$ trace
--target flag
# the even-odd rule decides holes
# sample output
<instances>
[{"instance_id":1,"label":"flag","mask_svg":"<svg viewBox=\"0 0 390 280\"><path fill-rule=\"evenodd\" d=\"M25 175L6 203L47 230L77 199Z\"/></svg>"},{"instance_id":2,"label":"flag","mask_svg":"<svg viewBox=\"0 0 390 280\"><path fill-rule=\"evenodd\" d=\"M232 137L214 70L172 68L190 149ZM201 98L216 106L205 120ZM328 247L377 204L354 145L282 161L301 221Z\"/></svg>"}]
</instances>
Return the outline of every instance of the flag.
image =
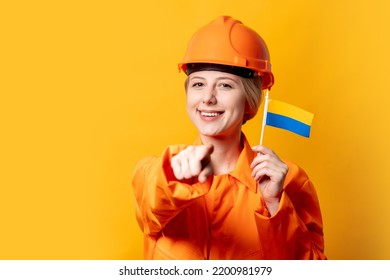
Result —
<instances>
[{"instance_id":1,"label":"flag","mask_svg":"<svg viewBox=\"0 0 390 280\"><path fill-rule=\"evenodd\" d=\"M266 114L266 118L265 125L272 126L290 131L299 135L306 137L310 137L310 132L312 121L314 116L313 114L302 109L287 103L282 102L277 100L269 99L268 102L268 106Z\"/></svg>"}]
</instances>

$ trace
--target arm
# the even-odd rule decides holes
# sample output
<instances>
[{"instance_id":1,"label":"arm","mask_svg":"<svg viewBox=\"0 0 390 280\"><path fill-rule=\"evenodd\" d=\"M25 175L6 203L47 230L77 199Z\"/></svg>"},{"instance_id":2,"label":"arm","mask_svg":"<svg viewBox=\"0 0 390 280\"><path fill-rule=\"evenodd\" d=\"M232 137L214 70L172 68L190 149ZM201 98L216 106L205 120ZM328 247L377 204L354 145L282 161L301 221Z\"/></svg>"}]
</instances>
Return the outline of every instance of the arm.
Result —
<instances>
[{"instance_id":1,"label":"arm","mask_svg":"<svg viewBox=\"0 0 390 280\"><path fill-rule=\"evenodd\" d=\"M252 149L258 153L253 161L251 166L253 170L252 175L257 182L262 196L262 203L256 211L255 216L261 245L263 246L263 252L265 257L269 259L325 259L324 253L323 227L320 209L315 188L304 171L295 164L282 162L273 151L263 146L257 146Z\"/></svg>"},{"instance_id":2,"label":"arm","mask_svg":"<svg viewBox=\"0 0 390 280\"><path fill-rule=\"evenodd\" d=\"M134 169L132 180L132 184L136 201L136 216L139 224L144 233L153 236L162 230L168 222L174 218L180 211L189 205L196 199L204 195L209 191L212 180L212 175L202 184L195 178L181 178L181 180L176 179L175 174L177 174L172 167L172 159L182 151L185 146L172 146L167 148L161 158L147 158L137 163Z\"/></svg>"},{"instance_id":3,"label":"arm","mask_svg":"<svg viewBox=\"0 0 390 280\"><path fill-rule=\"evenodd\" d=\"M266 217L259 211L255 211L255 217L258 229L260 240L263 248L264 256L268 259L326 259L324 252L323 226L320 208L315 188L303 170L297 166L289 163L289 171L286 178L284 186L284 190L281 196L279 207L276 213L270 217Z\"/></svg>"}]
</instances>

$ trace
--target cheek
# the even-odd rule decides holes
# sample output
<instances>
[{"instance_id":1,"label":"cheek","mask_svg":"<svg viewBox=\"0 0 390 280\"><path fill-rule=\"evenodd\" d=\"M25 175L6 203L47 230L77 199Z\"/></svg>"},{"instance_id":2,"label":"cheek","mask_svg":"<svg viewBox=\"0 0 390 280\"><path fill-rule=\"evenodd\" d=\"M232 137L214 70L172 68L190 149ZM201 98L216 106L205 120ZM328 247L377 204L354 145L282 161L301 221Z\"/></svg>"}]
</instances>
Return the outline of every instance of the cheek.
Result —
<instances>
[{"instance_id":1,"label":"cheek","mask_svg":"<svg viewBox=\"0 0 390 280\"><path fill-rule=\"evenodd\" d=\"M193 96L187 95L186 98L186 108L187 114L191 117L194 113L194 108L197 108L197 103Z\"/></svg>"},{"instance_id":2,"label":"cheek","mask_svg":"<svg viewBox=\"0 0 390 280\"><path fill-rule=\"evenodd\" d=\"M199 96L198 96L194 94L187 94L186 97L186 104L187 108L191 108L192 107L197 106L197 105L199 102Z\"/></svg>"},{"instance_id":3,"label":"cheek","mask_svg":"<svg viewBox=\"0 0 390 280\"><path fill-rule=\"evenodd\" d=\"M240 97L241 98L238 98L231 103L231 106L236 110L234 111L240 112L240 113L245 111L247 109L246 100L244 98Z\"/></svg>"},{"instance_id":4,"label":"cheek","mask_svg":"<svg viewBox=\"0 0 390 280\"><path fill-rule=\"evenodd\" d=\"M236 107L236 115L240 118L242 119L245 118L245 114L247 114L247 108L246 101L244 100L239 100L238 102L237 100Z\"/></svg>"}]
</instances>

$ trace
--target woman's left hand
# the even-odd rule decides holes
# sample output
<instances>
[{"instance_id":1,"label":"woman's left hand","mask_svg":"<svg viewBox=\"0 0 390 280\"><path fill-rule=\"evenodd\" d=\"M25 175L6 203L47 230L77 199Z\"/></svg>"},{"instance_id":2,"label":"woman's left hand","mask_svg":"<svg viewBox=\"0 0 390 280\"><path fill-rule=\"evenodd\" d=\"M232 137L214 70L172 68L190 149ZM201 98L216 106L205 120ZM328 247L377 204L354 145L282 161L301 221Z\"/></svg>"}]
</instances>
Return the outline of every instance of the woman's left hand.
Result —
<instances>
[{"instance_id":1,"label":"woman's left hand","mask_svg":"<svg viewBox=\"0 0 390 280\"><path fill-rule=\"evenodd\" d=\"M284 181L288 171L288 166L282 161L279 158L272 150L266 147L262 146L256 146L251 149L258 153L251 164L252 172L252 176L258 184L258 186L262 194L265 203L271 216L277 211L279 204L280 198L283 188Z\"/></svg>"}]
</instances>

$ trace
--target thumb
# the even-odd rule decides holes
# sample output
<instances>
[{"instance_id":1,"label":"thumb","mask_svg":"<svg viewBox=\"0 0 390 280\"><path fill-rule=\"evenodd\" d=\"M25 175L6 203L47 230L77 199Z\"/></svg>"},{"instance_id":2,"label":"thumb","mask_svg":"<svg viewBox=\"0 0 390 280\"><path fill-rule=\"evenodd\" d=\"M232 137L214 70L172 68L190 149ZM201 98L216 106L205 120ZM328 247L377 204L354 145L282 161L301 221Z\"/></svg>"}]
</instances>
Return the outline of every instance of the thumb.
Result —
<instances>
[{"instance_id":1,"label":"thumb","mask_svg":"<svg viewBox=\"0 0 390 280\"><path fill-rule=\"evenodd\" d=\"M214 146L211 144L207 144L205 145L206 147L206 155L209 156L211 155L214 149Z\"/></svg>"},{"instance_id":2,"label":"thumb","mask_svg":"<svg viewBox=\"0 0 390 280\"><path fill-rule=\"evenodd\" d=\"M201 162L202 166L202 169L210 163L210 157L214 149L214 146L211 144L206 144L202 147L204 147L204 149L202 149L202 155L200 157Z\"/></svg>"},{"instance_id":3,"label":"thumb","mask_svg":"<svg viewBox=\"0 0 390 280\"><path fill-rule=\"evenodd\" d=\"M211 144L207 144L203 146L207 147L206 148L205 153L201 161L202 169L198 177L198 180L202 183L204 183L207 179L209 176L213 174L213 168L211 164L211 161L210 156L212 153L214 149L214 146Z\"/></svg>"}]
</instances>

